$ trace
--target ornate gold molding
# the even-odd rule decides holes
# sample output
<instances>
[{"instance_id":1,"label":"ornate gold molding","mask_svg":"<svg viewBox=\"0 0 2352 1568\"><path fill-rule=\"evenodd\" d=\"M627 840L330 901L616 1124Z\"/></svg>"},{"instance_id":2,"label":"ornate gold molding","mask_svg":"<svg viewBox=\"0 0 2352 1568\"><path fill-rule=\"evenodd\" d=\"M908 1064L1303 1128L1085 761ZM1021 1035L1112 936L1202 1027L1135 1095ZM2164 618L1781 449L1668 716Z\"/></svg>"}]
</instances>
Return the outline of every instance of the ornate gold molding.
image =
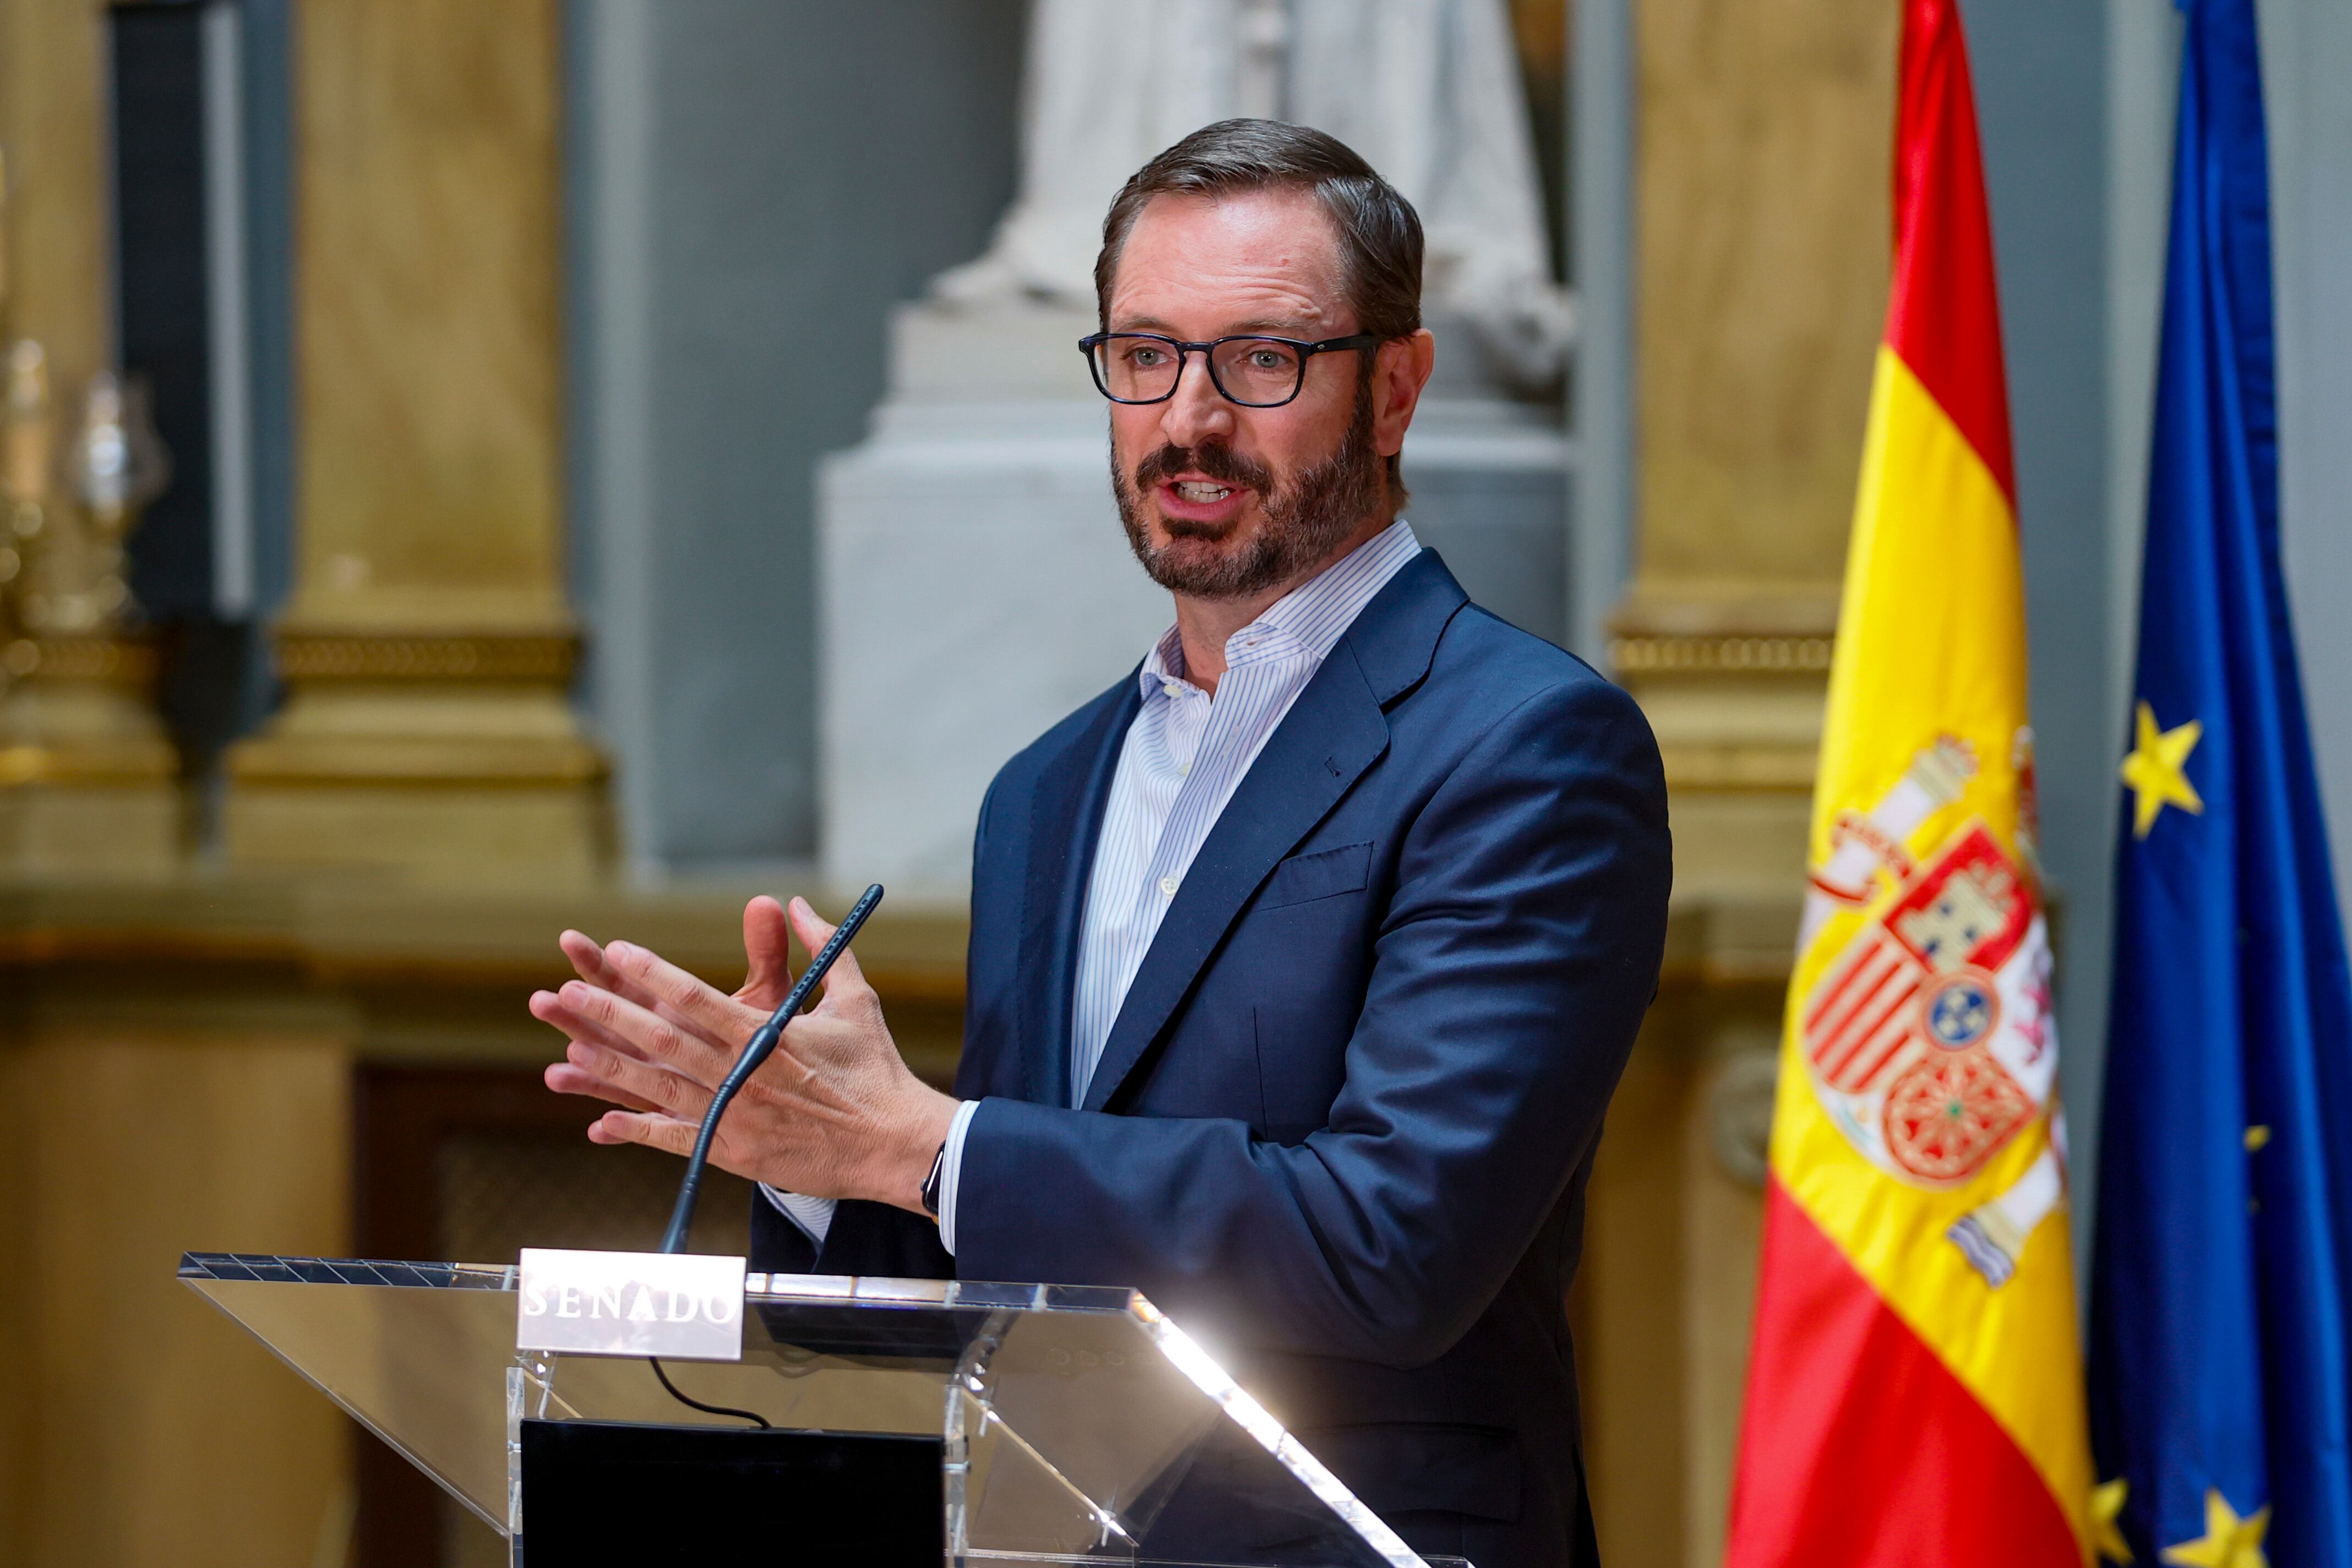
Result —
<instances>
[{"instance_id":1,"label":"ornate gold molding","mask_svg":"<svg viewBox=\"0 0 2352 1568\"><path fill-rule=\"evenodd\" d=\"M604 796L605 760L580 733L564 689L575 665L578 637L543 622L503 631L477 621L457 632L299 619L276 633L276 665L289 688L288 701L262 730L228 751L223 834L233 863L275 867L380 866L436 880L476 882L512 879L572 886L592 880L609 856L611 827Z\"/></svg>"},{"instance_id":2,"label":"ornate gold molding","mask_svg":"<svg viewBox=\"0 0 2352 1568\"><path fill-rule=\"evenodd\" d=\"M1676 743L1670 741L1660 743L1662 762L1669 790L1679 792L1690 791L1790 793L1809 796L1814 782L1817 747L1765 743Z\"/></svg>"},{"instance_id":3,"label":"ornate gold molding","mask_svg":"<svg viewBox=\"0 0 2352 1568\"><path fill-rule=\"evenodd\" d=\"M1829 636L1752 635L1629 635L1612 639L1610 653L1616 670L1626 676L1718 673L1825 674L1830 668L1834 638Z\"/></svg>"},{"instance_id":4,"label":"ornate gold molding","mask_svg":"<svg viewBox=\"0 0 2352 1568\"><path fill-rule=\"evenodd\" d=\"M323 788L360 785L382 788L519 787L538 788L593 784L607 777L608 766L596 750L575 737L372 736L342 734L318 736L264 734L235 747L226 762L231 777L239 783Z\"/></svg>"},{"instance_id":5,"label":"ornate gold molding","mask_svg":"<svg viewBox=\"0 0 2352 1568\"><path fill-rule=\"evenodd\" d=\"M141 639L108 637L69 637L18 638L0 649L0 665L10 678L104 681L127 685L143 685L152 680L157 667L154 647Z\"/></svg>"},{"instance_id":6,"label":"ornate gold molding","mask_svg":"<svg viewBox=\"0 0 2352 1568\"><path fill-rule=\"evenodd\" d=\"M177 758L144 698L154 679L158 660L152 644L136 637L99 635L16 638L0 647L0 666L8 693L0 702L0 790L26 785L116 785L169 781L177 771Z\"/></svg>"},{"instance_id":7,"label":"ornate gold molding","mask_svg":"<svg viewBox=\"0 0 2352 1568\"><path fill-rule=\"evenodd\" d=\"M277 638L276 661L279 675L293 682L343 680L488 680L562 684L569 680L577 658L578 638L568 635L363 635L284 630Z\"/></svg>"},{"instance_id":8,"label":"ornate gold molding","mask_svg":"<svg viewBox=\"0 0 2352 1568\"><path fill-rule=\"evenodd\" d=\"M44 744L0 745L0 790L31 784L82 784L103 785L144 784L172 777L173 757L152 747L59 746Z\"/></svg>"}]
</instances>

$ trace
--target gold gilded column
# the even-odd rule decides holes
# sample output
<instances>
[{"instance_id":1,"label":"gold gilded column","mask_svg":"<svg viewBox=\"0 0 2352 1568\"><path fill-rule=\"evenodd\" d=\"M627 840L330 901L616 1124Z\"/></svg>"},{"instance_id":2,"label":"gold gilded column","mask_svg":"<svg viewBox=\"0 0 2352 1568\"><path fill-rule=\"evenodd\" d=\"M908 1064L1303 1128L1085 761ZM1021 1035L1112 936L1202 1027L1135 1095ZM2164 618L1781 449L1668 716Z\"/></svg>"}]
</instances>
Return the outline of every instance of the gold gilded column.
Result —
<instances>
[{"instance_id":1,"label":"gold gilded column","mask_svg":"<svg viewBox=\"0 0 2352 1568\"><path fill-rule=\"evenodd\" d=\"M180 853L181 815L177 760L149 700L155 663L150 644L122 631L123 586L106 531L69 492L67 458L88 392L110 362L105 110L104 7L93 0L0 0L0 150L6 157L0 194L0 870L39 875L153 874L168 869Z\"/></svg>"},{"instance_id":2,"label":"gold gilded column","mask_svg":"<svg viewBox=\"0 0 2352 1568\"><path fill-rule=\"evenodd\" d=\"M392 866L433 877L586 879L604 858L607 834L603 760L582 737L566 697L578 640L562 579L558 4L553 0L306 0L296 14L298 435L297 584L275 637L288 702L265 732L233 750L225 826L231 858L252 864Z\"/></svg>"},{"instance_id":3,"label":"gold gilded column","mask_svg":"<svg viewBox=\"0 0 2352 1568\"><path fill-rule=\"evenodd\" d=\"M1627 0L1634 25L1636 116L1635 207L1638 571L1612 623L1613 665L1653 723L1665 761L1675 847L1675 910L1663 994L1649 1016L1595 1166L1587 1249L1590 1464L1603 1558L1624 1568L1693 1568L1719 1563L1744 1379L1779 1026L1803 885L1805 837L1837 605L1886 282L1897 6L1838 0Z\"/></svg>"},{"instance_id":4,"label":"gold gilded column","mask_svg":"<svg viewBox=\"0 0 2352 1568\"><path fill-rule=\"evenodd\" d=\"M1678 888L1778 890L1794 908L1832 636L1888 268L1890 150L1898 7L1822 0L1638 0L1639 574L1615 620L1614 661L1657 728L1675 795Z\"/></svg>"},{"instance_id":5,"label":"gold gilded column","mask_svg":"<svg viewBox=\"0 0 2352 1568\"><path fill-rule=\"evenodd\" d=\"M78 387L108 363L111 346L108 320L104 35L102 0L0 0L0 147L7 155L5 242L0 248L0 291L5 293L11 333L40 340L58 384Z\"/></svg>"}]
</instances>

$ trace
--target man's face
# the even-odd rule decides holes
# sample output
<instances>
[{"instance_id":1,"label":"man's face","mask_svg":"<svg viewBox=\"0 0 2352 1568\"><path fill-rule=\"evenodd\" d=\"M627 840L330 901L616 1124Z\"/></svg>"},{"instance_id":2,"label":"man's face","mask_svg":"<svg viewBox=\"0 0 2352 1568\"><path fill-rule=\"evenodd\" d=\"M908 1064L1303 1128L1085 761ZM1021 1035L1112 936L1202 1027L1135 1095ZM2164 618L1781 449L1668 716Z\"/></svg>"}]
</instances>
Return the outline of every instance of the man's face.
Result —
<instances>
[{"instance_id":1,"label":"man's face","mask_svg":"<svg viewBox=\"0 0 2352 1568\"><path fill-rule=\"evenodd\" d=\"M1383 383L1371 351L1327 353L1308 359L1299 396L1278 408L1241 407L1218 394L1201 354L1189 354L1176 395L1160 405L1112 405L1112 480L1131 545L1153 579L1176 593L1204 598L1244 597L1294 580L1381 513L1385 498L1380 409ZM1140 212L1121 251L1108 301L1108 330L1160 333L1188 342L1253 332L1311 342L1354 333L1359 324L1346 300L1338 236L1318 204L1306 192L1263 192L1222 200L1160 196ZM1391 345L1381 355L1402 355L1404 345Z\"/></svg>"}]
</instances>

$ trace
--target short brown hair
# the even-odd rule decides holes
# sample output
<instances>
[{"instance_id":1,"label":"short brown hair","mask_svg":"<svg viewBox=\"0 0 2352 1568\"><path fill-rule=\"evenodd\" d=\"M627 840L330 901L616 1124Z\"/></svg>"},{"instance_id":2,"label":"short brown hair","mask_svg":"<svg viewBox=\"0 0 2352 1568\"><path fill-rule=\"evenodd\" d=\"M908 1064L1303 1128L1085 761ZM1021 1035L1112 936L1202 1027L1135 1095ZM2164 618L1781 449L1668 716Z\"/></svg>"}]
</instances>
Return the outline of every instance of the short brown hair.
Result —
<instances>
[{"instance_id":1,"label":"short brown hair","mask_svg":"<svg viewBox=\"0 0 2352 1568\"><path fill-rule=\"evenodd\" d=\"M1218 199L1274 188L1311 192L1329 217L1341 241L1345 291L1358 319L1358 331L1387 341L1407 337L1419 331L1425 236L1414 207L1345 142L1310 127L1262 119L1234 118L1205 125L1160 153L1132 175L1108 210L1095 274L1100 330L1108 331L1109 293L1123 245L1145 205L1160 195L1187 195ZM1402 508L1408 498L1397 456L1384 462L1392 507ZM1358 398L1369 396L1373 360L1366 353L1359 375Z\"/></svg>"},{"instance_id":2,"label":"short brown hair","mask_svg":"<svg viewBox=\"0 0 2352 1568\"><path fill-rule=\"evenodd\" d=\"M1123 246L1142 209L1156 196L1182 195L1221 198L1275 188L1310 192L1328 215L1341 242L1347 296L1359 319L1358 331L1387 340L1408 337L1420 329L1424 238L1421 221L1412 206L1348 145L1318 130L1286 122L1245 118L1223 121L1197 130L1150 160L1129 180L1108 211L1095 275L1101 329L1108 330L1108 308L1112 281Z\"/></svg>"}]
</instances>

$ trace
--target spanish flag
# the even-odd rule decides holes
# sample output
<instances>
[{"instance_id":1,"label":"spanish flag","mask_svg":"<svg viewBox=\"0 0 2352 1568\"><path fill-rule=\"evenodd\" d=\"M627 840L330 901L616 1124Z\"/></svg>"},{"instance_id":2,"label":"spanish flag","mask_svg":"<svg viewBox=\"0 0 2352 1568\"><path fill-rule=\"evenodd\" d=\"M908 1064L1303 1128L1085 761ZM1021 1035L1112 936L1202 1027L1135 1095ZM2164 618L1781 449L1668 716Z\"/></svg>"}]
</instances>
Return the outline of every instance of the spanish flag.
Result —
<instances>
[{"instance_id":1,"label":"spanish flag","mask_svg":"<svg viewBox=\"0 0 2352 1568\"><path fill-rule=\"evenodd\" d=\"M2091 1492L2051 1012L2049 952L2035 849L2024 606L1992 252L1970 81L1957 0L1906 0L1895 166L1895 260L1889 308L1877 359L1811 823L1806 908L1787 1008L1770 1152L1759 1290L1727 1559L1732 1568L2053 1567L2087 1562Z\"/></svg>"}]
</instances>

